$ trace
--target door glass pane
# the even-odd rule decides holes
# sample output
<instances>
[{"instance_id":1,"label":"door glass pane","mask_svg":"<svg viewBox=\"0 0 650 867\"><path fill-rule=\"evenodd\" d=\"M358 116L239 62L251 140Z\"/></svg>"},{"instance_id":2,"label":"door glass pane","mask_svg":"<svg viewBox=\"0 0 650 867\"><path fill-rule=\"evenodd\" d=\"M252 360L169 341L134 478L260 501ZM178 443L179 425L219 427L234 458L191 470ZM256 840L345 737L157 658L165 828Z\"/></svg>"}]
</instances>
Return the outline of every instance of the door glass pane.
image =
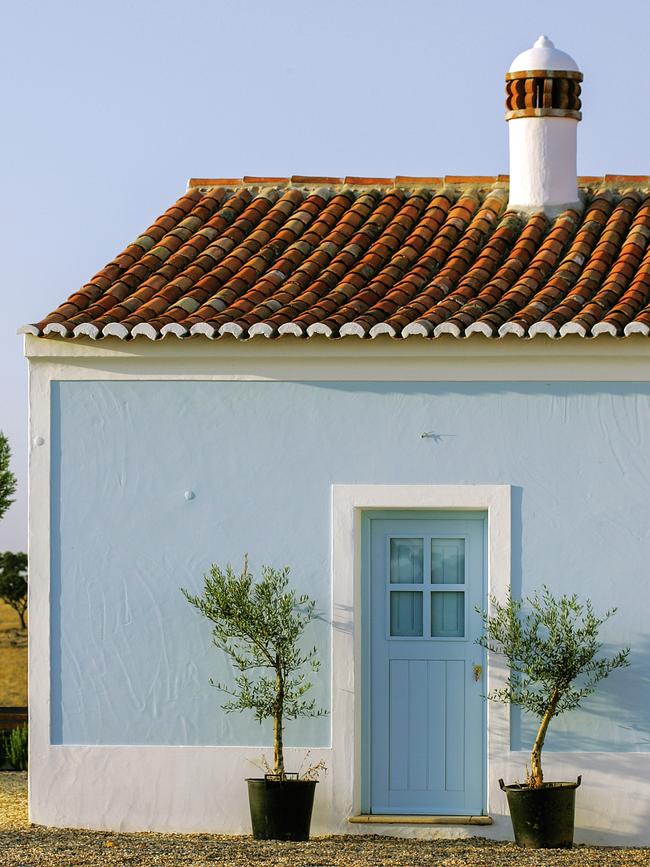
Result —
<instances>
[{"instance_id":1,"label":"door glass pane","mask_svg":"<svg viewBox=\"0 0 650 867\"><path fill-rule=\"evenodd\" d=\"M423 583L423 555L424 539L391 538L390 543L390 583Z\"/></svg>"},{"instance_id":2,"label":"door glass pane","mask_svg":"<svg viewBox=\"0 0 650 867\"><path fill-rule=\"evenodd\" d=\"M390 593L390 636L423 636L423 606L422 593L418 591L396 591Z\"/></svg>"},{"instance_id":3,"label":"door glass pane","mask_svg":"<svg viewBox=\"0 0 650 867\"><path fill-rule=\"evenodd\" d=\"M432 592L431 597L431 631L432 637L464 637L464 592Z\"/></svg>"},{"instance_id":4,"label":"door glass pane","mask_svg":"<svg viewBox=\"0 0 650 867\"><path fill-rule=\"evenodd\" d=\"M445 583L450 584L465 584L465 539L438 538L431 541L431 581L435 584Z\"/></svg>"}]
</instances>

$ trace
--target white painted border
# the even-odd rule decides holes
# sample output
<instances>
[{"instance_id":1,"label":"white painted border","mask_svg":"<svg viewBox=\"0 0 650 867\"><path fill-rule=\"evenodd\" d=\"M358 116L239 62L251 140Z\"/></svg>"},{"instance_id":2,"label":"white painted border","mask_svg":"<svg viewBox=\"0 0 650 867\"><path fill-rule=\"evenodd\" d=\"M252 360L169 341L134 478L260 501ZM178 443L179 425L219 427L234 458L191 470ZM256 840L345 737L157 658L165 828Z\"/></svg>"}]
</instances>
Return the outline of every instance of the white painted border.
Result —
<instances>
[{"instance_id":1,"label":"white painted border","mask_svg":"<svg viewBox=\"0 0 650 867\"><path fill-rule=\"evenodd\" d=\"M528 340L512 337L493 339L480 336L460 340L455 337L394 339L389 337L370 339L312 337L307 341L290 337L271 340L256 337L244 341L226 338L215 341L198 338L179 340L173 336L154 341L140 337L127 341L109 337L98 341L82 338L72 340L25 335L25 353L32 364L48 364L51 379L244 379L304 381L598 381L648 381L650 377L650 341L640 334L624 340L607 335L588 339L570 335L559 340L543 337Z\"/></svg>"},{"instance_id":2,"label":"white painted border","mask_svg":"<svg viewBox=\"0 0 650 867\"><path fill-rule=\"evenodd\" d=\"M361 522L362 514L371 510L418 510L437 509L487 512L487 592L502 599L511 582L511 487L507 485L332 485L332 611L333 621L332 644L332 745L335 779L334 792L340 798L343 792L352 815L359 815L361 806L362 678ZM510 753L510 731L509 714L506 706L490 703L487 709L487 807L489 815L496 813L503 799L498 786L498 777L503 775L504 760ZM505 682L506 670L502 660L488 653L487 664L487 690L496 689Z\"/></svg>"},{"instance_id":3,"label":"white painted border","mask_svg":"<svg viewBox=\"0 0 650 867\"><path fill-rule=\"evenodd\" d=\"M51 451L50 380L48 369L30 364L28 374L29 393L28 496L28 549L29 571L28 594L29 629L28 658L29 766L29 787L30 817L32 813L31 805L35 792L43 792L48 799L52 784L48 778L49 772L48 751L50 739L50 512L51 487L50 483Z\"/></svg>"}]
</instances>

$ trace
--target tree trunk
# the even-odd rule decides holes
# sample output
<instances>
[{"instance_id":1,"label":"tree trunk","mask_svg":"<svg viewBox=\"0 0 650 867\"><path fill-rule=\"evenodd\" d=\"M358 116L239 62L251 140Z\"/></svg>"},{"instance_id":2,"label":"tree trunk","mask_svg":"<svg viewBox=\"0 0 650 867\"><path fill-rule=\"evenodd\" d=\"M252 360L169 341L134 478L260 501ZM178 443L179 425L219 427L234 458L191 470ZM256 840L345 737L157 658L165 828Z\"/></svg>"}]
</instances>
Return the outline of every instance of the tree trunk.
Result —
<instances>
[{"instance_id":1,"label":"tree trunk","mask_svg":"<svg viewBox=\"0 0 650 867\"><path fill-rule=\"evenodd\" d=\"M274 762L273 773L283 778L285 773L283 751L283 715L284 693L284 686L282 677L280 673L276 671L277 702L274 717Z\"/></svg>"},{"instance_id":2,"label":"tree trunk","mask_svg":"<svg viewBox=\"0 0 650 867\"><path fill-rule=\"evenodd\" d=\"M541 788L543 781L543 775L541 761L541 755L548 727L551 720L555 713L559 697L558 691L554 689L545 713L541 721L531 754L531 772L529 781L531 788Z\"/></svg>"},{"instance_id":3,"label":"tree trunk","mask_svg":"<svg viewBox=\"0 0 650 867\"><path fill-rule=\"evenodd\" d=\"M15 601L6 600L8 604L12 607L19 616L22 629L26 629L27 625L25 619L25 615L27 608L26 604L21 604L21 600Z\"/></svg>"}]
</instances>

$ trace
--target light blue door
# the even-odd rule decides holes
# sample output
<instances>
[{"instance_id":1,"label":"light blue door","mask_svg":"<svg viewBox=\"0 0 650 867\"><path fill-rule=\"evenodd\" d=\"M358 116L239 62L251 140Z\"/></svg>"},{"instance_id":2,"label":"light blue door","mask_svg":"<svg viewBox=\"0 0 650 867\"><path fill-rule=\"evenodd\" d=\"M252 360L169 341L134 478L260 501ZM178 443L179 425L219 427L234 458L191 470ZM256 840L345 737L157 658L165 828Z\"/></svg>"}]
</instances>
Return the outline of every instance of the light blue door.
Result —
<instances>
[{"instance_id":1,"label":"light blue door","mask_svg":"<svg viewBox=\"0 0 650 867\"><path fill-rule=\"evenodd\" d=\"M484 652L474 642L481 630L481 620L474 606L485 606L485 516L479 513L402 512L365 514L364 518L364 667L365 671L363 811L379 814L475 815L484 812L484 753L485 733L483 687Z\"/></svg>"}]
</instances>

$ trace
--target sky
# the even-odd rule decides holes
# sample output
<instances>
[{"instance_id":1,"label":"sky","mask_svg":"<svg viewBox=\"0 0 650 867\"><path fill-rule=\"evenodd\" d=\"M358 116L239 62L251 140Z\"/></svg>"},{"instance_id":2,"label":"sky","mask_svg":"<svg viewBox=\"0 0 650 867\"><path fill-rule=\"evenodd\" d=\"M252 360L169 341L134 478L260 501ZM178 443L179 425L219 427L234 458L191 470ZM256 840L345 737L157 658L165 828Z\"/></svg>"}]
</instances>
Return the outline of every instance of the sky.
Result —
<instances>
[{"instance_id":1,"label":"sky","mask_svg":"<svg viewBox=\"0 0 650 867\"><path fill-rule=\"evenodd\" d=\"M293 174L391 176L495 175L508 172L507 126L504 120L504 75L513 58L543 33L575 58L583 74L583 119L578 132L578 172L585 175L650 174L650 69L648 62L649 0L508 0L319 0L78 0L5 0L0 5L0 74L3 108L0 141L0 179L4 203L0 218L0 426L9 439L19 486L16 501L0 522L0 550L27 550L27 378L18 326L39 320L85 282L183 193L188 177L288 176Z\"/></svg>"}]
</instances>

